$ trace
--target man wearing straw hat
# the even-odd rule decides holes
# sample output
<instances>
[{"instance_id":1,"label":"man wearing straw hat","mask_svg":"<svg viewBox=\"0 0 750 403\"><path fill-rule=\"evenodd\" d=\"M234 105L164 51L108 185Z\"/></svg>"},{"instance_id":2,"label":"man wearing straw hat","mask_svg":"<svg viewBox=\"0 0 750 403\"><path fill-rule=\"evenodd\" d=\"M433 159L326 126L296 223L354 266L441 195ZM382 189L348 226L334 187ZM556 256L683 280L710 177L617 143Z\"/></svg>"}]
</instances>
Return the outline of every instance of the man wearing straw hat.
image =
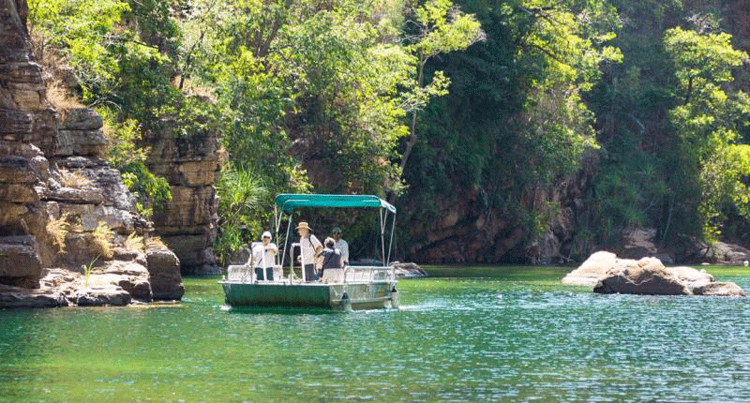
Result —
<instances>
[{"instance_id":1,"label":"man wearing straw hat","mask_svg":"<svg viewBox=\"0 0 750 403\"><path fill-rule=\"evenodd\" d=\"M304 272L305 280L309 282L317 280L319 277L316 268L316 260L323 247L320 241L311 233L311 229L307 222L301 221L296 228L300 237L299 244L300 242L302 255L300 257Z\"/></svg>"}]
</instances>

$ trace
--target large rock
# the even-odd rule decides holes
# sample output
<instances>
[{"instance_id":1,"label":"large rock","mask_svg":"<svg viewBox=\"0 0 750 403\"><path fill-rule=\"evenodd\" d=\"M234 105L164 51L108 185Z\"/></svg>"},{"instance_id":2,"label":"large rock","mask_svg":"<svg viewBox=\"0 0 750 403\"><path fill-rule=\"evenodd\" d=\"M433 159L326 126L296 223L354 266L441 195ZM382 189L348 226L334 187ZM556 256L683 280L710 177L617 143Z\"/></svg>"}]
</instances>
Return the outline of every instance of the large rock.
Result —
<instances>
[{"instance_id":1,"label":"large rock","mask_svg":"<svg viewBox=\"0 0 750 403\"><path fill-rule=\"evenodd\" d=\"M129 262L113 261L108 264L101 275L92 275L89 280L91 284L98 285L116 285L120 287L130 294L133 299L144 302L150 302L153 298L151 286L149 279L149 271L142 265L133 261Z\"/></svg>"},{"instance_id":2,"label":"large rock","mask_svg":"<svg viewBox=\"0 0 750 403\"><path fill-rule=\"evenodd\" d=\"M40 257L37 250L37 243L34 236L8 236L6 237L0 237L0 282L11 285L20 286L28 288L38 288L38 282L42 270Z\"/></svg>"},{"instance_id":3,"label":"large rock","mask_svg":"<svg viewBox=\"0 0 750 403\"><path fill-rule=\"evenodd\" d=\"M620 269L614 269L609 272L608 276L598 282L593 291L596 293L606 294L615 293L636 294L659 295L692 295L691 290L683 283L679 279L676 275L662 266L647 263L643 266L637 265Z\"/></svg>"},{"instance_id":4,"label":"large rock","mask_svg":"<svg viewBox=\"0 0 750 403\"><path fill-rule=\"evenodd\" d=\"M393 262L392 265L395 270L396 276L400 278L413 278L426 277L428 273L416 264L412 262L407 262L403 263L397 262Z\"/></svg>"},{"instance_id":5,"label":"large rock","mask_svg":"<svg viewBox=\"0 0 750 403\"><path fill-rule=\"evenodd\" d=\"M711 245L707 258L711 261L716 263L720 263L738 265L750 260L750 250L739 245L729 244L722 242L717 242Z\"/></svg>"},{"instance_id":6,"label":"large rock","mask_svg":"<svg viewBox=\"0 0 750 403\"><path fill-rule=\"evenodd\" d=\"M161 121L161 131L146 139L151 151L147 163L148 167L156 174L165 177L170 184L173 198L164 207L154 212L154 230L175 253L179 259L182 273L202 275L220 273L212 248L216 233L218 219L216 194L213 186L220 168L219 159L220 142L216 132L205 132L183 133L180 129L181 123L174 120Z\"/></svg>"},{"instance_id":7,"label":"large rock","mask_svg":"<svg viewBox=\"0 0 750 403\"><path fill-rule=\"evenodd\" d=\"M572 271L562 280L564 284L584 285L589 286L594 285L594 292L603 294L612 293L644 294L655 295L697 295L730 296L744 296L744 291L734 283L716 283L714 277L704 271L685 266L670 268L665 267L659 259L651 257L646 257L639 260L627 259L620 259L615 255L609 252L600 251L593 254L577 269Z\"/></svg>"},{"instance_id":8,"label":"large rock","mask_svg":"<svg viewBox=\"0 0 750 403\"><path fill-rule=\"evenodd\" d=\"M743 297L747 295L745 291L735 283L729 282L712 282L697 287L692 290L695 295L712 296L739 296Z\"/></svg>"},{"instance_id":9,"label":"large rock","mask_svg":"<svg viewBox=\"0 0 750 403\"><path fill-rule=\"evenodd\" d=\"M145 254L123 247L126 237L134 233L149 234L150 226L136 211L134 198L125 185L120 174L102 159L106 143L102 130L102 118L93 110L85 107L56 109L47 98L44 75L48 73L34 61L26 25L28 8L25 0L0 0L0 284L11 285L0 290L0 307L48 307L76 303L80 305L119 305L130 303L131 299L150 302L152 294ZM201 176L200 155L194 155L194 159L182 169L190 184L200 184L203 179L212 181L218 164L214 161L211 173ZM81 265L98 265L87 280L83 279ZM200 213L201 225L210 221L202 216L216 212ZM210 191L204 190L197 196L214 197ZM102 222L110 229L96 232ZM109 257L111 247L117 250L114 259ZM57 247L61 238L65 248ZM179 280L172 288L182 287Z\"/></svg>"},{"instance_id":10,"label":"large rock","mask_svg":"<svg viewBox=\"0 0 750 403\"><path fill-rule=\"evenodd\" d=\"M188 275L212 275L221 273L220 268L216 264L212 246L212 238L207 234L186 234L184 235L169 236L163 235L161 238L171 250L173 250L179 259L181 266L181 273Z\"/></svg>"},{"instance_id":11,"label":"large rock","mask_svg":"<svg viewBox=\"0 0 750 403\"><path fill-rule=\"evenodd\" d=\"M613 253L604 251L599 251L594 253L576 269L567 274L562 280L562 284L573 285L594 286L602 279L606 277L609 270L619 265L617 256Z\"/></svg>"},{"instance_id":12,"label":"large rock","mask_svg":"<svg viewBox=\"0 0 750 403\"><path fill-rule=\"evenodd\" d=\"M180 262L177 256L171 251L167 249L151 246L147 249L146 256L150 278L152 291L154 300L180 300L184 294L184 286L182 282L180 271Z\"/></svg>"},{"instance_id":13,"label":"large rock","mask_svg":"<svg viewBox=\"0 0 750 403\"><path fill-rule=\"evenodd\" d=\"M79 306L124 306L130 304L132 300L131 295L121 287L113 285L102 285L78 289L73 297L75 303Z\"/></svg>"},{"instance_id":14,"label":"large rock","mask_svg":"<svg viewBox=\"0 0 750 403\"><path fill-rule=\"evenodd\" d=\"M706 272L705 270L698 270L694 268L686 266L681 266L677 267L672 267L668 269L677 276L680 281L686 284L692 289L706 285L715 281L714 277Z\"/></svg>"},{"instance_id":15,"label":"large rock","mask_svg":"<svg viewBox=\"0 0 750 403\"><path fill-rule=\"evenodd\" d=\"M45 308L67 306L69 301L66 298L60 291L45 289L31 289L11 286L0 284L0 308Z\"/></svg>"}]
</instances>

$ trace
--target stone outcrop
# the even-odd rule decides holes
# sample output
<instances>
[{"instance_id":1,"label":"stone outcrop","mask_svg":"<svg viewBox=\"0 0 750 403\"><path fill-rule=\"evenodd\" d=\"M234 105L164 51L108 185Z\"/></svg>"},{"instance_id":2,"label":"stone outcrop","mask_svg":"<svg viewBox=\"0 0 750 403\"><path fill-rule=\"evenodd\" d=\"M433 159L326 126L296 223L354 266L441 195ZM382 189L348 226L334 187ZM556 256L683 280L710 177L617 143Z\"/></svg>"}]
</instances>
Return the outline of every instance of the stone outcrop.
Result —
<instances>
[{"instance_id":1,"label":"stone outcrop","mask_svg":"<svg viewBox=\"0 0 750 403\"><path fill-rule=\"evenodd\" d=\"M84 107L57 110L47 100L42 67L35 62L31 53L25 23L28 10L25 0L0 0L0 285L0 307L120 304L132 300L149 301L153 298L146 258L144 253L123 248L130 235L148 236L151 230L148 223L137 213L133 197L124 184L119 172L109 167L103 159L106 140L102 130L102 118L92 110ZM100 282L98 291L82 285L74 275L81 275L83 265L103 272L93 277ZM157 276L162 279L161 288L170 287L177 289L182 286L178 270L171 276L164 276L165 267L161 267ZM175 282L169 287L164 281Z\"/></svg>"},{"instance_id":2,"label":"stone outcrop","mask_svg":"<svg viewBox=\"0 0 750 403\"><path fill-rule=\"evenodd\" d=\"M646 257L639 260L627 259L619 259L615 254L604 251L600 251L593 254L580 266L566 275L562 280L562 284L593 286L593 292L606 294L611 293L645 294L652 295L695 295L728 296L746 296L745 292L734 283L728 283L716 282L713 276L704 271L685 266L666 268L659 259L652 257Z\"/></svg>"},{"instance_id":3,"label":"stone outcrop","mask_svg":"<svg viewBox=\"0 0 750 403\"><path fill-rule=\"evenodd\" d=\"M154 299L163 300L177 300L181 299L184 293L184 287L181 281L180 270L180 262L176 255L169 249L152 244L147 247L146 256L151 283L151 287Z\"/></svg>"},{"instance_id":4,"label":"stone outcrop","mask_svg":"<svg viewBox=\"0 0 750 403\"><path fill-rule=\"evenodd\" d=\"M393 262L392 265L394 267L397 278L414 278L427 277L428 273L415 263L411 262L399 263L401 262Z\"/></svg>"},{"instance_id":5,"label":"stone outcrop","mask_svg":"<svg viewBox=\"0 0 750 403\"><path fill-rule=\"evenodd\" d=\"M619 263L617 257L614 253L603 251L599 251L594 253L577 268L569 273L562 279L562 283L569 285L595 286L600 280L606 276L608 270L618 267Z\"/></svg>"},{"instance_id":6,"label":"stone outcrop","mask_svg":"<svg viewBox=\"0 0 750 403\"><path fill-rule=\"evenodd\" d=\"M64 294L57 290L43 289L31 289L0 284L0 307L7 308L47 308L65 306L69 304Z\"/></svg>"},{"instance_id":7,"label":"stone outcrop","mask_svg":"<svg viewBox=\"0 0 750 403\"><path fill-rule=\"evenodd\" d=\"M132 300L132 296L125 290L118 286L109 285L105 286L98 286L82 288L76 291L74 298L78 306L124 306L130 304Z\"/></svg>"},{"instance_id":8,"label":"stone outcrop","mask_svg":"<svg viewBox=\"0 0 750 403\"><path fill-rule=\"evenodd\" d=\"M42 277L39 281L39 288L33 289L4 285L0 285L0 307L11 308L35 308L58 307L75 305L80 306L124 306L136 301L144 303L151 301L151 292L148 280L148 273L144 267L136 263L118 262L112 262L108 267L95 269L88 277L81 273L65 269L42 269Z\"/></svg>"},{"instance_id":9,"label":"stone outcrop","mask_svg":"<svg viewBox=\"0 0 750 403\"><path fill-rule=\"evenodd\" d=\"M708 247L708 251L703 260L712 263L717 263L739 265L744 264L744 262L750 261L750 250L738 245L729 244L722 242L716 242Z\"/></svg>"},{"instance_id":10,"label":"stone outcrop","mask_svg":"<svg viewBox=\"0 0 750 403\"><path fill-rule=\"evenodd\" d=\"M691 295L692 293L689 287L678 279L676 275L655 262L645 258L640 260L634 265L623 268L608 271L607 275L597 283L593 290L595 293L608 294L613 293L659 295Z\"/></svg>"},{"instance_id":11,"label":"stone outcrop","mask_svg":"<svg viewBox=\"0 0 750 403\"><path fill-rule=\"evenodd\" d=\"M519 222L516 213L508 213L506 205L492 206L489 200L493 199L492 191L474 187L465 188L463 184L455 184L449 191L435 197L434 203L435 211L429 210L429 217L423 216L428 211L421 199L404 197L399 205L401 217L405 217L406 226L411 228L411 237L406 252L407 259L426 263L499 262L512 263L561 264L570 262L570 256L582 253L575 239L577 217L582 216L585 210L584 193L589 187L595 174L598 158L593 152L584 158L583 169L552 189L527 188L520 199L521 208L530 212L548 203L559 206L548 231L534 241L529 239L528 225Z\"/></svg>"},{"instance_id":12,"label":"stone outcrop","mask_svg":"<svg viewBox=\"0 0 750 403\"><path fill-rule=\"evenodd\" d=\"M155 231L180 260L182 273L202 275L221 273L216 263L212 246L216 235L218 218L217 213L218 203L213 185L219 171L219 141L217 133L195 133L184 135L176 128L178 122L163 122L163 128L149 142L151 149L147 166L155 174L165 177L170 185L173 199L162 208L155 209L154 216Z\"/></svg>"},{"instance_id":13,"label":"stone outcrop","mask_svg":"<svg viewBox=\"0 0 750 403\"><path fill-rule=\"evenodd\" d=\"M28 288L37 288L36 280L41 272L41 261L38 252L38 247L35 236L25 235L21 236L0 237L0 283Z\"/></svg>"}]
</instances>

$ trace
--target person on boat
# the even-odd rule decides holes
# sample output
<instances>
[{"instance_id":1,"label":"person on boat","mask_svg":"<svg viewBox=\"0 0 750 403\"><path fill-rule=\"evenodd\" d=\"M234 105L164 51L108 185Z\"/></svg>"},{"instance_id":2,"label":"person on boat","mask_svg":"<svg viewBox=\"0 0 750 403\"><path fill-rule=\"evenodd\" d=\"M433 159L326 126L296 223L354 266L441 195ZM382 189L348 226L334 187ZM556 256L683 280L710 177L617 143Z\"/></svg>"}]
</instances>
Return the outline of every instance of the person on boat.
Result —
<instances>
[{"instance_id":1,"label":"person on boat","mask_svg":"<svg viewBox=\"0 0 750 403\"><path fill-rule=\"evenodd\" d=\"M311 233L312 230L307 222L301 221L296 228L300 237L299 242L301 246L302 255L297 258L301 261L305 275L306 281L314 281L320 279L316 269L316 261L323 247L323 246L316 236Z\"/></svg>"},{"instance_id":2,"label":"person on boat","mask_svg":"<svg viewBox=\"0 0 750 403\"><path fill-rule=\"evenodd\" d=\"M335 242L333 238L329 237L324 240L325 247L321 252L322 260L321 277L323 277L323 272L327 269L339 269L344 267L341 253L339 249L335 248Z\"/></svg>"},{"instance_id":3,"label":"person on boat","mask_svg":"<svg viewBox=\"0 0 750 403\"><path fill-rule=\"evenodd\" d=\"M348 244L342 237L342 232L340 227L334 227L331 232L333 238L335 242L334 248L340 250L341 258L343 265L349 265L349 251Z\"/></svg>"},{"instance_id":4,"label":"person on boat","mask_svg":"<svg viewBox=\"0 0 750 403\"><path fill-rule=\"evenodd\" d=\"M261 237L262 242L256 244L253 248L252 261L257 280L273 280L273 267L275 263L275 256L278 252L277 246L271 242L272 238L270 231L264 231Z\"/></svg>"}]
</instances>

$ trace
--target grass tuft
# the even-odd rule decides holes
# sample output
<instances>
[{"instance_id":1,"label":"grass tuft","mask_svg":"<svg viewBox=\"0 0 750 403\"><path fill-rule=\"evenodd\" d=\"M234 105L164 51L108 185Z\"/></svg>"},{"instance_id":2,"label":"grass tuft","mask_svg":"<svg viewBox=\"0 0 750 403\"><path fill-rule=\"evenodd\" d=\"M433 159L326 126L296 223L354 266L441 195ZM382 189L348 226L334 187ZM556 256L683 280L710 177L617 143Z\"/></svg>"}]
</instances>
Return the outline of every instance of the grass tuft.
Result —
<instances>
[{"instance_id":1,"label":"grass tuft","mask_svg":"<svg viewBox=\"0 0 750 403\"><path fill-rule=\"evenodd\" d=\"M149 248L154 249L169 249L168 247L159 236L150 236L146 242L146 246Z\"/></svg>"},{"instance_id":2,"label":"grass tuft","mask_svg":"<svg viewBox=\"0 0 750 403\"><path fill-rule=\"evenodd\" d=\"M65 240L67 235L69 231L69 225L67 221L69 215L67 212L57 219L49 221L46 225L46 229L47 233L51 236L53 243L58 249L58 253L61 254L65 253Z\"/></svg>"},{"instance_id":3,"label":"grass tuft","mask_svg":"<svg viewBox=\"0 0 750 403\"><path fill-rule=\"evenodd\" d=\"M92 181L85 176L80 170L74 171L70 171L64 168L59 170L61 179L61 185L64 187L79 189L91 187Z\"/></svg>"},{"instance_id":4,"label":"grass tuft","mask_svg":"<svg viewBox=\"0 0 750 403\"><path fill-rule=\"evenodd\" d=\"M114 238L114 234L111 228L104 222L100 221L96 229L92 232L94 245L95 244L98 248L101 256L107 259L112 258L113 254L112 245L112 241Z\"/></svg>"},{"instance_id":5,"label":"grass tuft","mask_svg":"<svg viewBox=\"0 0 750 403\"><path fill-rule=\"evenodd\" d=\"M124 244L127 249L136 250L143 252L145 251L145 244L143 236L138 236L134 231L125 239Z\"/></svg>"}]
</instances>

